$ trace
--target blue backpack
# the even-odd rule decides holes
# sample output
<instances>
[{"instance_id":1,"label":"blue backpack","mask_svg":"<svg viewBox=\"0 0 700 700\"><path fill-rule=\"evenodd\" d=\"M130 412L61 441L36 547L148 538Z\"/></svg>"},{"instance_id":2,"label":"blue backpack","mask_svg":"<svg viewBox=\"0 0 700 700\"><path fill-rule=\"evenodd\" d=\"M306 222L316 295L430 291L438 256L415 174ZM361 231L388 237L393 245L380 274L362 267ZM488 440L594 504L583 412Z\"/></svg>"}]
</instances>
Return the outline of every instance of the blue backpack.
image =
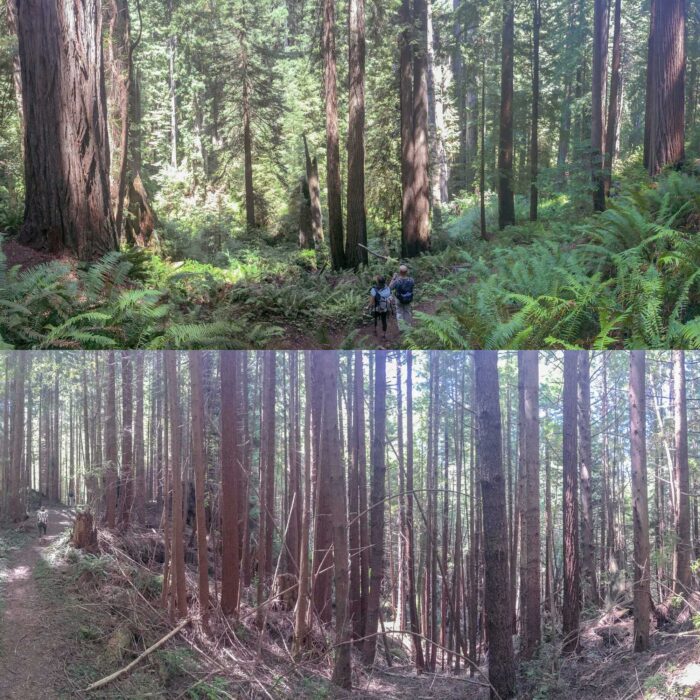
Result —
<instances>
[{"instance_id":1,"label":"blue backpack","mask_svg":"<svg viewBox=\"0 0 700 700\"><path fill-rule=\"evenodd\" d=\"M397 279L394 289L396 297L400 303L405 304L412 302L413 298L414 280L410 278Z\"/></svg>"}]
</instances>

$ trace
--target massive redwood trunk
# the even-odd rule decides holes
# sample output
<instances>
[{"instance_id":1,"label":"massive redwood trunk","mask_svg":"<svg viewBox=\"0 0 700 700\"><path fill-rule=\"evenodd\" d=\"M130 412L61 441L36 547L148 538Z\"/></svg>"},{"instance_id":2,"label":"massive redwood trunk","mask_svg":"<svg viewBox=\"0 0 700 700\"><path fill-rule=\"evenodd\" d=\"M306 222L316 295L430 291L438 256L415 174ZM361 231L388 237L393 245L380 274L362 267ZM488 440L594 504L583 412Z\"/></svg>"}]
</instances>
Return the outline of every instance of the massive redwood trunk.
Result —
<instances>
[{"instance_id":1,"label":"massive redwood trunk","mask_svg":"<svg viewBox=\"0 0 700 700\"><path fill-rule=\"evenodd\" d=\"M686 15L685 0L656 0L652 5L651 29L649 42L647 91L648 151L645 161L652 176L658 174L664 167L681 163L685 157L684 147L685 129L684 113L685 103L685 21Z\"/></svg>"},{"instance_id":2,"label":"massive redwood trunk","mask_svg":"<svg viewBox=\"0 0 700 700\"><path fill-rule=\"evenodd\" d=\"M18 12L18 31L25 124L25 217L19 241L34 248L56 252L67 250L85 260L93 259L117 247L117 237L111 209L109 176L110 164L102 44L102 23L100 0L21 0Z\"/></svg>"}]
</instances>

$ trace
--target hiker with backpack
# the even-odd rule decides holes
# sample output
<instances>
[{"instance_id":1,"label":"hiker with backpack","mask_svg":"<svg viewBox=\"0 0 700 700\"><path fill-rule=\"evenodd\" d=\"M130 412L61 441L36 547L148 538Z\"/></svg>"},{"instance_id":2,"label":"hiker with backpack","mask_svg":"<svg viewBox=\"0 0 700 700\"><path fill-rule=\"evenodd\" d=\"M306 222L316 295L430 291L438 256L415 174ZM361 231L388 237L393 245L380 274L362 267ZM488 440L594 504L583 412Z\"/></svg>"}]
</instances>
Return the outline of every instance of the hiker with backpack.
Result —
<instances>
[{"instance_id":1,"label":"hiker with backpack","mask_svg":"<svg viewBox=\"0 0 700 700\"><path fill-rule=\"evenodd\" d=\"M374 322L374 331L376 336L378 321L381 320L383 335L383 340L386 340L387 324L387 317L393 306L393 300L391 290L387 285L385 277L378 276L370 292L371 297L370 302L370 307L373 308Z\"/></svg>"},{"instance_id":2,"label":"hiker with backpack","mask_svg":"<svg viewBox=\"0 0 700 700\"><path fill-rule=\"evenodd\" d=\"M412 322L411 302L413 301L414 287L414 280L408 275L408 267L403 264L399 267L399 272L394 274L389 288L394 292L397 301L396 312L398 321L402 321L407 325L411 326Z\"/></svg>"}]
</instances>

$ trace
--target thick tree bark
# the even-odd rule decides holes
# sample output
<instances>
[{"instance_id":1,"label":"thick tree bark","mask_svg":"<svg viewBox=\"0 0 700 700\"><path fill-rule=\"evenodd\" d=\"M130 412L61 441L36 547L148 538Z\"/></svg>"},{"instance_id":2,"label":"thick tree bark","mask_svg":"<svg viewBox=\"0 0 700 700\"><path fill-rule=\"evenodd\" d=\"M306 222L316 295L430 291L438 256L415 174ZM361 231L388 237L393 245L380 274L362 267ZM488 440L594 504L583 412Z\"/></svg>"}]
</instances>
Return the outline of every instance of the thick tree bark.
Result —
<instances>
[{"instance_id":1,"label":"thick tree bark","mask_svg":"<svg viewBox=\"0 0 700 700\"><path fill-rule=\"evenodd\" d=\"M354 268L361 263L367 264L367 251L357 244L367 245L367 229L365 199L365 145L364 141L365 121L365 0L350 0L348 8L349 56L348 142L347 225L345 256L346 266Z\"/></svg>"},{"instance_id":2,"label":"thick tree bark","mask_svg":"<svg viewBox=\"0 0 700 700\"><path fill-rule=\"evenodd\" d=\"M525 497L523 507L524 516L523 525L526 544L526 555L525 578L521 583L524 589L525 611L523 649L523 658L532 658L540 642L541 625L540 612L541 607L540 592L540 531L539 460L539 375L537 351L522 351L522 359L524 410L523 426L524 432L524 455L526 482L524 492Z\"/></svg>"},{"instance_id":3,"label":"thick tree bark","mask_svg":"<svg viewBox=\"0 0 700 700\"><path fill-rule=\"evenodd\" d=\"M365 631L365 641L363 647L363 662L367 665L373 664L375 656L378 624L380 612L380 595L384 571L384 510L386 462L385 458L386 436L386 351L378 351L374 354L375 370L375 384L373 414L372 415L374 426L372 453L372 470L370 500L370 541L371 545L370 562L371 575Z\"/></svg>"},{"instance_id":4,"label":"thick tree bark","mask_svg":"<svg viewBox=\"0 0 700 700\"><path fill-rule=\"evenodd\" d=\"M564 480L563 511L564 526L563 533L564 588L563 595L563 650L568 653L577 651L579 643L580 587L578 489L577 445L577 353L573 351L565 351L564 357L563 422L563 476Z\"/></svg>"},{"instance_id":5,"label":"thick tree bark","mask_svg":"<svg viewBox=\"0 0 700 700\"><path fill-rule=\"evenodd\" d=\"M673 589L675 594L685 596L690 593L691 579L690 563L693 555L690 532L690 508L689 493L690 489L689 472L685 361L685 352L677 349L673 354L674 418L675 440L674 485L677 496L675 518L676 538L674 556L674 576Z\"/></svg>"},{"instance_id":6,"label":"thick tree bark","mask_svg":"<svg viewBox=\"0 0 700 700\"><path fill-rule=\"evenodd\" d=\"M145 508L146 488L144 442L144 351L136 351L136 395L134 421L134 483L135 487L134 500L134 509L136 518L139 524L145 524Z\"/></svg>"},{"instance_id":7,"label":"thick tree bark","mask_svg":"<svg viewBox=\"0 0 700 700\"><path fill-rule=\"evenodd\" d=\"M605 207L604 172L605 120L605 102L607 86L608 45L609 25L609 7L608 0L594 0L594 32L592 78L592 109L591 132L591 169L593 185L593 206L595 211L603 211Z\"/></svg>"},{"instance_id":8,"label":"thick tree bark","mask_svg":"<svg viewBox=\"0 0 700 700\"><path fill-rule=\"evenodd\" d=\"M634 533L634 569L633 592L634 618L634 651L641 652L649 649L650 604L651 600L650 587L649 533L647 493L645 386L645 358L644 351L632 351L630 359L630 385L629 389L631 458Z\"/></svg>"},{"instance_id":9,"label":"thick tree bark","mask_svg":"<svg viewBox=\"0 0 700 700\"><path fill-rule=\"evenodd\" d=\"M509 575L505 488L502 459L501 419L499 401L498 354L494 351L474 352L477 425L477 446L484 520L484 554L485 567L484 596L487 631L489 643L489 680L493 687L491 697L496 697L494 690L502 699L515 696L515 672L511 634L511 605L508 587Z\"/></svg>"},{"instance_id":10,"label":"thick tree bark","mask_svg":"<svg viewBox=\"0 0 700 700\"><path fill-rule=\"evenodd\" d=\"M24 0L19 4L18 29L25 125L25 217L19 241L31 247L56 253L66 250L85 260L93 259L117 248L117 238L110 200L109 173L110 167L102 42L102 17L100 0L86 0L76 3L65 0Z\"/></svg>"},{"instance_id":11,"label":"thick tree bark","mask_svg":"<svg viewBox=\"0 0 700 700\"><path fill-rule=\"evenodd\" d=\"M515 223L515 213L513 183L513 50L514 28L514 0L503 0L503 23L501 52L501 95L498 164L498 193L499 229L504 227Z\"/></svg>"},{"instance_id":12,"label":"thick tree bark","mask_svg":"<svg viewBox=\"0 0 700 700\"><path fill-rule=\"evenodd\" d=\"M649 41L647 98L648 140L648 172L654 177L665 167L678 165L685 160L685 81L686 63L685 40L686 0L655 0L652 4L651 32Z\"/></svg>"},{"instance_id":13,"label":"thick tree bark","mask_svg":"<svg viewBox=\"0 0 700 700\"><path fill-rule=\"evenodd\" d=\"M324 85L326 128L326 172L328 203L329 237L332 265L335 270L345 267L345 256L343 236L339 140L337 93L336 45L335 36L335 0L323 0L322 50L324 65Z\"/></svg>"}]
</instances>

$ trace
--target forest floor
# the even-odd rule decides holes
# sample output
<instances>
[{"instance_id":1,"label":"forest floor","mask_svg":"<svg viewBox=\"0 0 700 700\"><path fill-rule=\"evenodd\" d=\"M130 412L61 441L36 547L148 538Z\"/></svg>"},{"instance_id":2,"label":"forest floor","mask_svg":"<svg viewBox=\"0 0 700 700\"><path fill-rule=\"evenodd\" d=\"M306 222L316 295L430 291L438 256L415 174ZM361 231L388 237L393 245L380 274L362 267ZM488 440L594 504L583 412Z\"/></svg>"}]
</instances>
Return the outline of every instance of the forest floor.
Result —
<instances>
[{"instance_id":1,"label":"forest floor","mask_svg":"<svg viewBox=\"0 0 700 700\"><path fill-rule=\"evenodd\" d=\"M59 676L63 675L65 641L62 627L55 624L55 617L47 600L40 594L35 574L45 546L56 540L65 527L70 525L70 513L65 510L50 509L49 514L50 523L47 536L41 538L30 535L21 529L14 534L15 547L7 559L0 559L0 596L2 615L0 626L0 697L12 700L29 700L52 697L52 689Z\"/></svg>"},{"instance_id":2,"label":"forest floor","mask_svg":"<svg viewBox=\"0 0 700 700\"><path fill-rule=\"evenodd\" d=\"M255 625L254 590L243 590L240 620L232 625L216 611L212 613L209 632L205 634L195 614L191 625L125 675L94 693L85 692L87 685L124 667L172 628L161 608L157 556L160 539L154 530L138 529L126 536L99 530L99 552L88 556L69 546L71 510L52 508L47 538L36 537L34 517L18 528L0 531L0 698L11 700L61 700L69 698L213 700L232 698L323 700L336 699L486 700L489 694L484 664L472 678L463 669L458 676L447 672L414 674L408 650L391 631L391 621L386 621L393 666L386 665L383 643L379 640L375 665L365 669L353 651L353 693L342 691L330 684L332 635L315 628L311 655L297 664L290 656L293 612L270 608L266 614L264 636ZM659 631L652 624L650 651L640 654L632 651L632 621L629 611L614 609L582 623L580 651L573 657L562 657L556 640L545 643L537 660L520 665L517 697L526 700L676 700L700 697L700 634L690 619ZM188 574L195 589L195 570Z\"/></svg>"}]
</instances>

